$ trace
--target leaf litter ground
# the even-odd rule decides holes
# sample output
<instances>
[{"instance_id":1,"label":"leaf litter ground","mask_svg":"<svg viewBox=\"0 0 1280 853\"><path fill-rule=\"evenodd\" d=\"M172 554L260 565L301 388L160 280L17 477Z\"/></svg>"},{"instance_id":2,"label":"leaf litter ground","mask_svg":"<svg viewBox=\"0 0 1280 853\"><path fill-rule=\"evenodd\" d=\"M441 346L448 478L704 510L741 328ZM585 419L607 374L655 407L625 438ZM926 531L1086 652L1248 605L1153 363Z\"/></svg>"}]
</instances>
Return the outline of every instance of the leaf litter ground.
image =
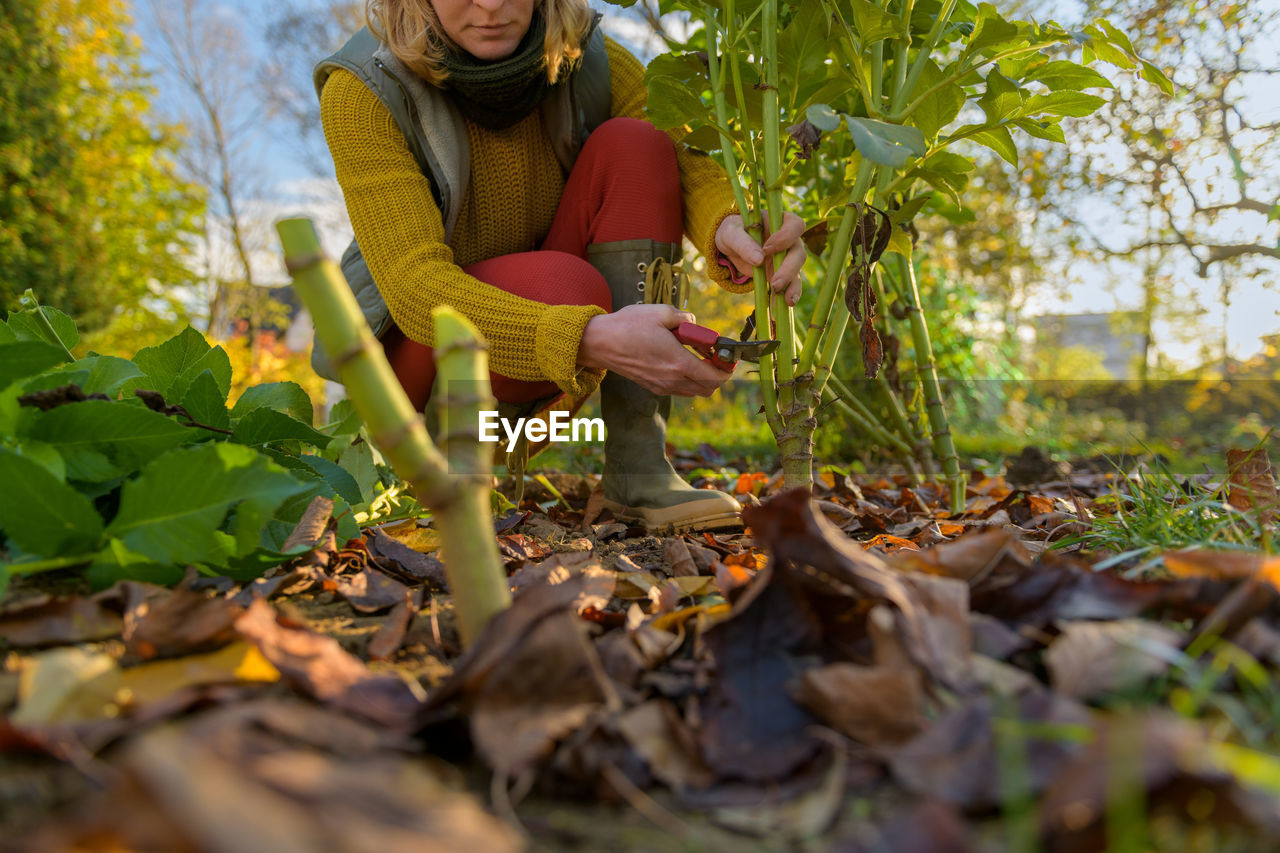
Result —
<instances>
[{"instance_id":1,"label":"leaf litter ground","mask_svg":"<svg viewBox=\"0 0 1280 853\"><path fill-rule=\"evenodd\" d=\"M0 635L9 648L0 680L0 819L7 847L22 850L125 849L180 851L315 850L1102 850L1127 840L1163 849L1263 849L1280 834L1275 673L1280 658L1275 562L1251 552L1186 549L1110 561L1081 550L1114 511L1120 482L1112 474L1041 471L1059 479L1017 489L998 476L972 484L964 512L951 515L938 488L826 474L814 500L759 473L728 483L746 502L746 530L656 537L612 520L588 480L560 474L533 485L521 506L494 523L516 599L466 654L460 650L434 531L425 522L405 521L338 542L329 501L316 499L290 539L312 549L249 584L191 573L173 589L127 580L94 595L57 587L56 575L15 584L0 607ZM1273 506L1275 481L1254 457L1233 469L1229 503L1241 515Z\"/></svg>"}]
</instances>

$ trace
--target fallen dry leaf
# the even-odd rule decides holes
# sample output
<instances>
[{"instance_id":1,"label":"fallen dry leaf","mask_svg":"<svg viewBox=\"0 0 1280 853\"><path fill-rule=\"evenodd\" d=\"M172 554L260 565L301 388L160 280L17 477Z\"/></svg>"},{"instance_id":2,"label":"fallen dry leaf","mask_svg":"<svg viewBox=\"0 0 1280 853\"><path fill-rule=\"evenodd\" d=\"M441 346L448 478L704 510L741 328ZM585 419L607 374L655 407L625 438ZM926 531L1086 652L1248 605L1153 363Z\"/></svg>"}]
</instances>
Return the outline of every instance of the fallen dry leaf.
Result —
<instances>
[{"instance_id":1,"label":"fallen dry leaf","mask_svg":"<svg viewBox=\"0 0 1280 853\"><path fill-rule=\"evenodd\" d=\"M822 743L810 731L815 718L792 699L785 687L795 675L796 658L819 647L822 637L821 624L804 599L789 583L765 570L733 605L732 616L709 629L702 638L715 661L716 672L703 705L699 739L704 760L719 776L759 782L784 777L817 753Z\"/></svg>"},{"instance_id":2,"label":"fallen dry leaf","mask_svg":"<svg viewBox=\"0 0 1280 853\"><path fill-rule=\"evenodd\" d=\"M674 537L664 541L664 555L670 566L670 572L673 577L696 576L700 574L689 549L682 538Z\"/></svg>"},{"instance_id":3,"label":"fallen dry leaf","mask_svg":"<svg viewBox=\"0 0 1280 853\"><path fill-rule=\"evenodd\" d=\"M414 614L419 605L415 603L415 595L407 590L404 598L394 606L369 642L367 649L367 654L370 660L386 660L392 657L402 644Z\"/></svg>"},{"instance_id":4,"label":"fallen dry leaf","mask_svg":"<svg viewBox=\"0 0 1280 853\"><path fill-rule=\"evenodd\" d=\"M374 530L369 538L370 549L379 556L394 563L397 575L426 584L435 589L448 590L448 579L443 562L437 558L408 546L380 530Z\"/></svg>"},{"instance_id":5,"label":"fallen dry leaf","mask_svg":"<svg viewBox=\"0 0 1280 853\"><path fill-rule=\"evenodd\" d=\"M923 728L924 720L920 712L923 695L919 672L912 668L867 667L849 663L836 663L804 670L794 691L795 699L830 727L852 739L871 746L897 745L917 735Z\"/></svg>"},{"instance_id":6,"label":"fallen dry leaf","mask_svg":"<svg viewBox=\"0 0 1280 853\"><path fill-rule=\"evenodd\" d=\"M210 596L183 584L167 596L153 598L136 609L124 634L126 650L138 659L166 658L203 651L223 645L235 639L234 622L245 611L242 606L230 599Z\"/></svg>"},{"instance_id":7,"label":"fallen dry leaf","mask_svg":"<svg viewBox=\"0 0 1280 853\"><path fill-rule=\"evenodd\" d=\"M83 806L73 820L55 821L30 837L31 850L51 851L138 849L209 853L355 851L443 853L459 850L514 853L524 847L513 829L485 813L472 796L453 790L421 762L393 753L353 755L351 750L326 751L299 744L291 738L298 726L287 736L263 730L262 719L235 712L228 716L205 715L184 728L167 728L139 737L122 752L115 784ZM279 723L283 716L277 711L272 722Z\"/></svg>"},{"instance_id":8,"label":"fallen dry leaf","mask_svg":"<svg viewBox=\"0 0 1280 853\"><path fill-rule=\"evenodd\" d=\"M281 552L288 553L297 548L311 548L317 545L327 530L334 506L332 499L322 496L316 496L310 503L304 514L281 547Z\"/></svg>"},{"instance_id":9,"label":"fallen dry leaf","mask_svg":"<svg viewBox=\"0 0 1280 853\"><path fill-rule=\"evenodd\" d=\"M213 653L148 663L123 669L108 655L72 647L58 649L32 656L24 662L19 691L19 703L12 715L13 723L24 726L45 726L127 716L133 708L160 701L188 687L248 682L271 682L279 679L279 673L254 647L237 641Z\"/></svg>"},{"instance_id":10,"label":"fallen dry leaf","mask_svg":"<svg viewBox=\"0 0 1280 853\"><path fill-rule=\"evenodd\" d=\"M714 776L698 756L695 740L671 702L661 699L652 699L630 709L618 717L614 724L618 731L645 762L654 776L677 792L692 788L706 788L714 781Z\"/></svg>"},{"instance_id":11,"label":"fallen dry leaf","mask_svg":"<svg viewBox=\"0 0 1280 853\"><path fill-rule=\"evenodd\" d=\"M95 597L43 595L0 609L0 638L14 648L31 648L87 642L118 636L122 632L123 622L120 612Z\"/></svg>"},{"instance_id":12,"label":"fallen dry leaf","mask_svg":"<svg viewBox=\"0 0 1280 853\"><path fill-rule=\"evenodd\" d=\"M1044 789L1074 753L1079 751L1093 721L1089 713L1080 705L1044 690L1009 699L1005 708L999 710L990 698L975 698L947 712L923 733L887 756L895 778L910 792L951 803L968 812L980 812L998 807L1006 798L997 764L996 725L1002 726L1003 735L1019 740L1025 755L1025 775L1032 794Z\"/></svg>"},{"instance_id":13,"label":"fallen dry leaf","mask_svg":"<svg viewBox=\"0 0 1280 853\"><path fill-rule=\"evenodd\" d=\"M1044 795L1040 811L1042 836L1050 853L1106 849L1109 812L1118 798L1140 803L1149 812L1171 807L1185 815L1190 805L1195 804L1194 824L1243 825L1271 838L1279 828L1275 809L1259 803L1228 774L1208 764L1208 744L1202 729L1184 720L1162 713L1117 717L1101 727L1089 745L1064 766Z\"/></svg>"},{"instance_id":14,"label":"fallen dry leaf","mask_svg":"<svg viewBox=\"0 0 1280 853\"><path fill-rule=\"evenodd\" d=\"M392 607L403 601L408 591L404 585L375 569L365 567L358 574L338 577L333 580L334 590L351 604L353 608L362 613L375 613Z\"/></svg>"},{"instance_id":15,"label":"fallen dry leaf","mask_svg":"<svg viewBox=\"0 0 1280 853\"><path fill-rule=\"evenodd\" d=\"M1140 685L1148 679L1164 672L1178 656L1185 639L1181 633L1149 621L1130 619L1110 622L1073 622L1061 626L1062 633L1045 652L1044 659L1055 690L1074 699L1087 700L1108 693L1122 692Z\"/></svg>"},{"instance_id":16,"label":"fallen dry leaf","mask_svg":"<svg viewBox=\"0 0 1280 853\"><path fill-rule=\"evenodd\" d=\"M930 624L930 610L920 603L920 590L914 589L882 559L858 547L818 511L805 490L792 490L771 498L763 507L744 509L744 518L773 556L772 571L788 575L807 592L809 605L822 615L826 642L847 644L856 640L857 622L848 618L849 606L859 603L891 603L903 642L916 663L944 685L959 686L955 680L964 678L963 654L943 640L937 625ZM944 593L939 586L939 597L931 606L950 610L962 606L958 587ZM967 633L967 624L957 620L953 630Z\"/></svg>"},{"instance_id":17,"label":"fallen dry leaf","mask_svg":"<svg viewBox=\"0 0 1280 853\"><path fill-rule=\"evenodd\" d=\"M1227 453L1230 486L1227 501L1234 507L1245 512L1256 512L1260 523L1269 524L1276 516L1277 507L1280 503L1274 471L1265 448L1260 446L1248 451L1229 449Z\"/></svg>"},{"instance_id":18,"label":"fallen dry leaf","mask_svg":"<svg viewBox=\"0 0 1280 853\"><path fill-rule=\"evenodd\" d=\"M341 648L334 639L281 623L271 604L256 600L236 622L237 633L258 647L264 657L272 663L291 687L320 701L397 729L413 728L423 702L414 687L395 675L373 675L365 664Z\"/></svg>"}]
</instances>

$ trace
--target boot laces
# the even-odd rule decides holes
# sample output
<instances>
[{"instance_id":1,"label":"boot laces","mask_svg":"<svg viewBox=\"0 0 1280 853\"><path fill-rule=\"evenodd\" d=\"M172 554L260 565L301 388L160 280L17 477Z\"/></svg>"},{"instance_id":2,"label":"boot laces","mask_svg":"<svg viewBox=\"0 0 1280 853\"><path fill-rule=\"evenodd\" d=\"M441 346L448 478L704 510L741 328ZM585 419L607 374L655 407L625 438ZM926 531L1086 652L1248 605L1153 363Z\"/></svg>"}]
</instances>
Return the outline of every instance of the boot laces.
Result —
<instances>
[{"instance_id":1,"label":"boot laces","mask_svg":"<svg viewBox=\"0 0 1280 853\"><path fill-rule=\"evenodd\" d=\"M665 258L657 257L649 263L639 262L636 270L644 275L643 279L637 283L637 289L643 297L644 304L667 304L677 308L683 308L687 297L686 278L683 267L679 264L673 264Z\"/></svg>"}]
</instances>

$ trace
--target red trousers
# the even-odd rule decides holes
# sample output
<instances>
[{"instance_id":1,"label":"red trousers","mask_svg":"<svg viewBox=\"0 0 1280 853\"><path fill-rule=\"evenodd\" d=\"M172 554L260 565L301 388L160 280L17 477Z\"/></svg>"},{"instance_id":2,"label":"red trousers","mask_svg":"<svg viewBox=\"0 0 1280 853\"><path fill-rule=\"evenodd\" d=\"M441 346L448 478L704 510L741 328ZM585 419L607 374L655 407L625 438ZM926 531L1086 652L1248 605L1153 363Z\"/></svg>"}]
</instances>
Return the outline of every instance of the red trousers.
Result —
<instances>
[{"instance_id":1,"label":"red trousers","mask_svg":"<svg viewBox=\"0 0 1280 853\"><path fill-rule=\"evenodd\" d=\"M610 290L603 277L585 260L589 244L639 239L678 243L682 233L682 198L674 147L669 137L646 122L627 117L608 120L589 135L568 179L554 221L539 250L491 258L463 267L465 272L506 292L550 305L597 305L606 310L612 309ZM395 373L416 409L423 409L429 398L436 374L432 348L409 339L394 325L382 338L384 349ZM490 378L495 397L502 402L525 403L558 394L558 387L551 381L519 381L491 371Z\"/></svg>"}]
</instances>

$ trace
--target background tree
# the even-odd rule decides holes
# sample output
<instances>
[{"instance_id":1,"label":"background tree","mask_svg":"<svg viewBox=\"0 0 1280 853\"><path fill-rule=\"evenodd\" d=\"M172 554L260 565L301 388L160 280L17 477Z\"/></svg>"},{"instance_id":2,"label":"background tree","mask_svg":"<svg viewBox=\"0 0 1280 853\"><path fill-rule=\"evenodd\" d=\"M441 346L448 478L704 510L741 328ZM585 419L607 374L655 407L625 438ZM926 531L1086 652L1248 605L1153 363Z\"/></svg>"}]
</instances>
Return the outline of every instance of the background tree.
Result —
<instances>
[{"instance_id":1,"label":"background tree","mask_svg":"<svg viewBox=\"0 0 1280 853\"><path fill-rule=\"evenodd\" d=\"M180 159L187 174L208 191L202 276L209 334L222 338L236 331L236 320L246 320L251 329L259 328L275 308L253 257L255 253L273 248L269 217L253 216L253 200L263 194L263 163L255 146L262 138L266 99L257 61L241 21L227 8L192 0L148 0L144 5L149 31L155 35L148 48L172 84L171 112L186 129L189 137Z\"/></svg>"},{"instance_id":2,"label":"background tree","mask_svg":"<svg viewBox=\"0 0 1280 853\"><path fill-rule=\"evenodd\" d=\"M87 333L169 321L181 313L176 298L191 277L184 263L200 207L199 190L178 176L174 158L181 141L174 128L157 123L152 106L155 92L139 61L139 45L123 0L5 0L5 18L0 23L0 260L5 272L0 291L5 306L29 286L46 303L72 314Z\"/></svg>"},{"instance_id":3,"label":"background tree","mask_svg":"<svg viewBox=\"0 0 1280 853\"><path fill-rule=\"evenodd\" d=\"M1143 378L1154 368L1156 327L1161 321L1189 330L1194 326L1202 341L1215 341L1216 358L1227 359L1226 318L1232 299L1250 287L1271 286L1280 267L1280 152L1274 142L1280 121L1265 118L1264 93L1280 79L1280 66L1272 48L1280 31L1280 4L1184 0L1091 0L1085 14L1106 16L1131 37L1144 55L1168 71L1178 90L1172 99L1140 80L1125 80L1098 114L1076 121L1076 132L1086 140L1053 170L1059 177L1052 202L1063 223L1079 235L1082 251L1139 284L1140 333L1148 343L1139 368ZM1202 317L1205 306L1216 301L1222 325L1220 336L1205 335Z\"/></svg>"}]
</instances>

